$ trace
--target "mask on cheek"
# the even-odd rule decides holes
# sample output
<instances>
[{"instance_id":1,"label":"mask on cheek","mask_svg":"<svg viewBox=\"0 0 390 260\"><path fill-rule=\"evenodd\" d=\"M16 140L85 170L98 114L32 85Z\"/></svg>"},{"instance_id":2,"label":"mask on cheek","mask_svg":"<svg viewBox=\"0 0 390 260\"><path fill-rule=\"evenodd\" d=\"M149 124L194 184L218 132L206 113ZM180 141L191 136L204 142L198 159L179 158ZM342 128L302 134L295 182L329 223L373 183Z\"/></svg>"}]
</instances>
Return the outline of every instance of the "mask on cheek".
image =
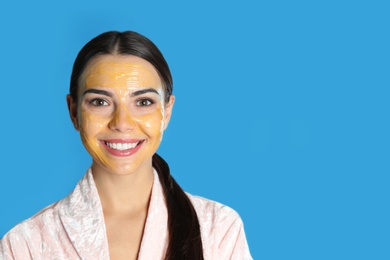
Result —
<instances>
[{"instance_id":1,"label":"mask on cheek","mask_svg":"<svg viewBox=\"0 0 390 260\"><path fill-rule=\"evenodd\" d=\"M83 111L81 115L80 126L80 134L82 142L88 152L92 157L96 161L103 165L109 165L109 161L104 154L102 145L98 139L97 140L96 134L100 130L104 128L104 124L101 119L100 121L98 116L89 114Z\"/></svg>"}]
</instances>

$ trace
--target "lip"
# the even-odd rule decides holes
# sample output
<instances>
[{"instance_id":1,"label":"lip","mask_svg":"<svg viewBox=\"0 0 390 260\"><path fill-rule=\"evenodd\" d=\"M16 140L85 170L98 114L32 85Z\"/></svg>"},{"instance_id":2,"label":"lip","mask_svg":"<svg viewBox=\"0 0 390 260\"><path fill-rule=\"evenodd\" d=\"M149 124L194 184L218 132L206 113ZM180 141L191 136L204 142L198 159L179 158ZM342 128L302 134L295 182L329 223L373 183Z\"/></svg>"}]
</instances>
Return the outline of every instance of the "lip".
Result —
<instances>
[{"instance_id":1,"label":"lip","mask_svg":"<svg viewBox=\"0 0 390 260\"><path fill-rule=\"evenodd\" d=\"M144 142L144 140L138 139L108 139L104 140L100 140L101 143L109 153L115 156L122 157L130 156L136 153L141 147ZM122 150L117 150L112 148L107 145L106 146L106 142L113 143L137 143L138 141L138 145L136 147L121 151Z\"/></svg>"}]
</instances>

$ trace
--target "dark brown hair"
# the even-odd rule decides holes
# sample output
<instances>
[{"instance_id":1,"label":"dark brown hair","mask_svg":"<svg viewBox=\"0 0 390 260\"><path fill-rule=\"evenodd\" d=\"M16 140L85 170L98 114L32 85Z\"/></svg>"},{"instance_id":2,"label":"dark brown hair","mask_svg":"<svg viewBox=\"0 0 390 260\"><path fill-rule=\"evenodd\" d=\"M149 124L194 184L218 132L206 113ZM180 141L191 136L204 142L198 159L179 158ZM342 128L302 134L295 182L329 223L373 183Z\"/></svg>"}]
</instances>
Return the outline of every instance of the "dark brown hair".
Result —
<instances>
[{"instance_id":1,"label":"dark brown hair","mask_svg":"<svg viewBox=\"0 0 390 260\"><path fill-rule=\"evenodd\" d=\"M152 164L158 173L160 181L162 185L168 209L168 221L169 243L165 259L168 260L178 259L183 260L203 260L203 252L199 221L193 205L187 196L171 175L168 164L158 155L153 154ZM80 51L75 60L73 67L70 84L70 94L75 102L77 99L78 81L89 60L97 55L108 54L114 54L133 55L141 58L152 64L160 76L164 89L166 102L168 102L173 90L173 83L171 74L168 65L159 49L147 38L135 32L129 31L122 32L110 31L101 34L89 41Z\"/></svg>"}]
</instances>

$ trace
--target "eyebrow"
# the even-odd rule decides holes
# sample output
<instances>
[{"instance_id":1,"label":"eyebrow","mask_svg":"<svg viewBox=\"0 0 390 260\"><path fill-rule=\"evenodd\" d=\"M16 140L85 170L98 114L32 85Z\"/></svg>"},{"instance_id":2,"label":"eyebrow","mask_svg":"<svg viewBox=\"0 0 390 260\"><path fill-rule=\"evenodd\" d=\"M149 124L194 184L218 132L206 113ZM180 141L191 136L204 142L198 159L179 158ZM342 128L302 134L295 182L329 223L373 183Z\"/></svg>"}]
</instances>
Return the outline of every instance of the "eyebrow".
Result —
<instances>
[{"instance_id":1,"label":"eyebrow","mask_svg":"<svg viewBox=\"0 0 390 260\"><path fill-rule=\"evenodd\" d=\"M107 96L112 97L112 94L107 91L103 90L95 89L89 89L87 90L82 94L85 95L89 93L99 94Z\"/></svg>"},{"instance_id":2,"label":"eyebrow","mask_svg":"<svg viewBox=\"0 0 390 260\"><path fill-rule=\"evenodd\" d=\"M151 93L155 93L160 96L160 95L156 89L152 88L146 88L148 89L144 89L136 91L131 94L132 97L140 95L151 92Z\"/></svg>"},{"instance_id":3,"label":"eyebrow","mask_svg":"<svg viewBox=\"0 0 390 260\"><path fill-rule=\"evenodd\" d=\"M132 97L140 95L147 93L155 93L160 96L160 95L156 89L152 88L146 88L148 89L144 89L136 91L131 94ZM112 97L112 94L109 92L104 90L96 89L88 89L82 94L85 95L89 93L99 94L104 95L110 97Z\"/></svg>"}]
</instances>

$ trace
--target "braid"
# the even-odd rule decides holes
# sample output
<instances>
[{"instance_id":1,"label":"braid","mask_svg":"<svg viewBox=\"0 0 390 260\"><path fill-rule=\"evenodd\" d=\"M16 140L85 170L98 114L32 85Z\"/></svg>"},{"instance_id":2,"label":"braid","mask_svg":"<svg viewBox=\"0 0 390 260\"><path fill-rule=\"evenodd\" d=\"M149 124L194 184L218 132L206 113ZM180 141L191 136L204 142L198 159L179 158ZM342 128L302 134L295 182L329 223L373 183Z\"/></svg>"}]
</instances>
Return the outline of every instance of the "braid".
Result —
<instances>
[{"instance_id":1,"label":"braid","mask_svg":"<svg viewBox=\"0 0 390 260\"><path fill-rule=\"evenodd\" d=\"M168 165L163 158L154 153L152 162L153 166L156 170L163 188L168 210L168 219L169 243L166 255L165 260L203 260L203 252L199 221L195 210L191 202L185 193L170 174L170 170Z\"/></svg>"}]
</instances>

